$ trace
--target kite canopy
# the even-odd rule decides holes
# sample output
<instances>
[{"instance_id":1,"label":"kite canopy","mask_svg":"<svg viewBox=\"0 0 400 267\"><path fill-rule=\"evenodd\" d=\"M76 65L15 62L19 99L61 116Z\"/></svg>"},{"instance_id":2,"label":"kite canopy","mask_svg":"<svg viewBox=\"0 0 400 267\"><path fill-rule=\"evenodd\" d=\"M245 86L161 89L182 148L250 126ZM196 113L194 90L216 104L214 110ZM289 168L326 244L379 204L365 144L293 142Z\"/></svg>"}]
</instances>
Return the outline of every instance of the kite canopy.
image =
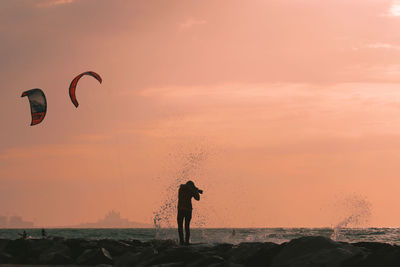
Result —
<instances>
[{"instance_id":1,"label":"kite canopy","mask_svg":"<svg viewBox=\"0 0 400 267\"><path fill-rule=\"evenodd\" d=\"M44 118L46 114L47 108L47 103L45 95L41 89L35 88L37 89L33 89L23 92L21 96L22 97L23 97L27 96L29 100L30 104L31 112L32 119L31 126L38 124L43 121Z\"/></svg>"},{"instance_id":2,"label":"kite canopy","mask_svg":"<svg viewBox=\"0 0 400 267\"><path fill-rule=\"evenodd\" d=\"M76 98L76 87L78 82L82 76L87 75L91 76L98 80L100 84L101 82L102 84L102 78L97 73L90 71L88 71L80 74L73 79L70 85L69 89L69 93L72 103L76 106L74 107L78 107L79 104Z\"/></svg>"}]
</instances>

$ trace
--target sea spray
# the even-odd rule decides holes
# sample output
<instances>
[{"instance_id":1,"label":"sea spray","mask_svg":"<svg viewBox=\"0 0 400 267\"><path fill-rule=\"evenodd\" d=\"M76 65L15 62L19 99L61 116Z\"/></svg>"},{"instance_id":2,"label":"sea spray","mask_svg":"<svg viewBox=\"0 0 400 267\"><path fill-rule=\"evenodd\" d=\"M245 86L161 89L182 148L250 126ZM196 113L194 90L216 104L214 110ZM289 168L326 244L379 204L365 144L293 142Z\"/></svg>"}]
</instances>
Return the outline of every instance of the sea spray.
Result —
<instances>
[{"instance_id":1,"label":"sea spray","mask_svg":"<svg viewBox=\"0 0 400 267\"><path fill-rule=\"evenodd\" d=\"M331 239L338 241L341 239L341 233L340 233L342 229L350 226L353 227L358 227L368 222L371 216L371 203L361 196L354 195L346 198L338 204L341 206L341 210L345 215L333 228L333 232L331 236Z\"/></svg>"},{"instance_id":2,"label":"sea spray","mask_svg":"<svg viewBox=\"0 0 400 267\"><path fill-rule=\"evenodd\" d=\"M181 148L177 153L171 153L169 158L173 160L162 176L163 183L168 183L164 192L163 200L160 206L153 214L153 220L156 231L156 238L160 238L164 237L161 228L171 228L176 227L177 201L178 191L180 184L186 183L186 181L193 179L195 183L201 181L201 179L204 162L208 159L209 153L205 146L200 146L183 153ZM194 227L203 227L205 224L205 217L197 213L193 216L195 220ZM168 235L167 238L171 238Z\"/></svg>"}]
</instances>

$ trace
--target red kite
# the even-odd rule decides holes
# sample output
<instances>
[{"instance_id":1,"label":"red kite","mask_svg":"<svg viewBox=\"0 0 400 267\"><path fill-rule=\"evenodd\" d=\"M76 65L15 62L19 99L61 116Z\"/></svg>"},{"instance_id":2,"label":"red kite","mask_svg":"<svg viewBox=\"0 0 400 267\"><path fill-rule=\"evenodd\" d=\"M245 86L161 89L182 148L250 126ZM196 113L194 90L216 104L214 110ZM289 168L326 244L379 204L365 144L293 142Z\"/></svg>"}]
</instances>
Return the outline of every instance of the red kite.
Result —
<instances>
[{"instance_id":1,"label":"red kite","mask_svg":"<svg viewBox=\"0 0 400 267\"><path fill-rule=\"evenodd\" d=\"M76 92L75 94L77 84L81 77L85 75L88 75L93 77L99 81L101 84L102 82L102 78L97 73L90 71L88 71L80 74L73 79L70 85L69 89L69 93L71 100L75 106L76 107L78 107L79 104L76 98Z\"/></svg>"}]
</instances>

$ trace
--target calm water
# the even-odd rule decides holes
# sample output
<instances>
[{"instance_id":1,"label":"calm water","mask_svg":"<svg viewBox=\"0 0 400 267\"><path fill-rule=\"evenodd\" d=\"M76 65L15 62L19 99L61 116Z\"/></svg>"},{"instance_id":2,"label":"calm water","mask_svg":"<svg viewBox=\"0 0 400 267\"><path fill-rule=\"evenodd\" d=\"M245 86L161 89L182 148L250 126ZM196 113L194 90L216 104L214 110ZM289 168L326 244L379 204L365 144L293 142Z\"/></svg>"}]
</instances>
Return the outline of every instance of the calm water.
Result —
<instances>
[{"instance_id":1,"label":"calm water","mask_svg":"<svg viewBox=\"0 0 400 267\"><path fill-rule=\"evenodd\" d=\"M330 228L270 228L258 229L251 228L243 229L231 229L227 228L215 229L203 228L205 229L192 229L192 242L199 243L219 243L223 242L236 244L242 242L269 242L282 243L292 239L304 236L321 236L332 237L335 231ZM117 239L136 239L144 241L155 239L177 239L177 229L157 229L151 229L46 229L49 236L59 236L67 238L75 238L98 239L108 238ZM353 229L348 228L342 229L335 233L335 239L339 241L355 242L366 241L370 241L383 242L400 245L400 228L371 228ZM19 238L18 233L23 231L20 229L2 229L0 232L0 238L16 239ZM26 229L28 235L34 238L39 238L41 233L41 229Z\"/></svg>"}]
</instances>

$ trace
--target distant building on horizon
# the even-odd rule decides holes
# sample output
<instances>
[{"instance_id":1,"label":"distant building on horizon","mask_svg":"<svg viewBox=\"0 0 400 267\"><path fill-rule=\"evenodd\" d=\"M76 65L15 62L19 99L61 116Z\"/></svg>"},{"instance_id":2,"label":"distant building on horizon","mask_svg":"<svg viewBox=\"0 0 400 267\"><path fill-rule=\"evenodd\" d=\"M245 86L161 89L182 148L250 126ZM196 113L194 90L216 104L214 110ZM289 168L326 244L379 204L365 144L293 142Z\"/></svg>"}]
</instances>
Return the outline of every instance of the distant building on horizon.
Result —
<instances>
[{"instance_id":1,"label":"distant building on horizon","mask_svg":"<svg viewBox=\"0 0 400 267\"><path fill-rule=\"evenodd\" d=\"M24 221L22 217L20 216L12 216L8 218L7 216L1 215L0 216L0 228L34 228L34 223L30 221Z\"/></svg>"},{"instance_id":2,"label":"distant building on horizon","mask_svg":"<svg viewBox=\"0 0 400 267\"><path fill-rule=\"evenodd\" d=\"M76 227L81 228L153 228L153 225L144 223L136 222L129 221L129 219L121 217L120 212L117 212L113 210L109 212L108 212L104 218L97 221L98 222L90 223L83 223L76 226Z\"/></svg>"},{"instance_id":3,"label":"distant building on horizon","mask_svg":"<svg viewBox=\"0 0 400 267\"><path fill-rule=\"evenodd\" d=\"M6 216L0 215L0 228L6 228L8 224L8 217Z\"/></svg>"}]
</instances>

